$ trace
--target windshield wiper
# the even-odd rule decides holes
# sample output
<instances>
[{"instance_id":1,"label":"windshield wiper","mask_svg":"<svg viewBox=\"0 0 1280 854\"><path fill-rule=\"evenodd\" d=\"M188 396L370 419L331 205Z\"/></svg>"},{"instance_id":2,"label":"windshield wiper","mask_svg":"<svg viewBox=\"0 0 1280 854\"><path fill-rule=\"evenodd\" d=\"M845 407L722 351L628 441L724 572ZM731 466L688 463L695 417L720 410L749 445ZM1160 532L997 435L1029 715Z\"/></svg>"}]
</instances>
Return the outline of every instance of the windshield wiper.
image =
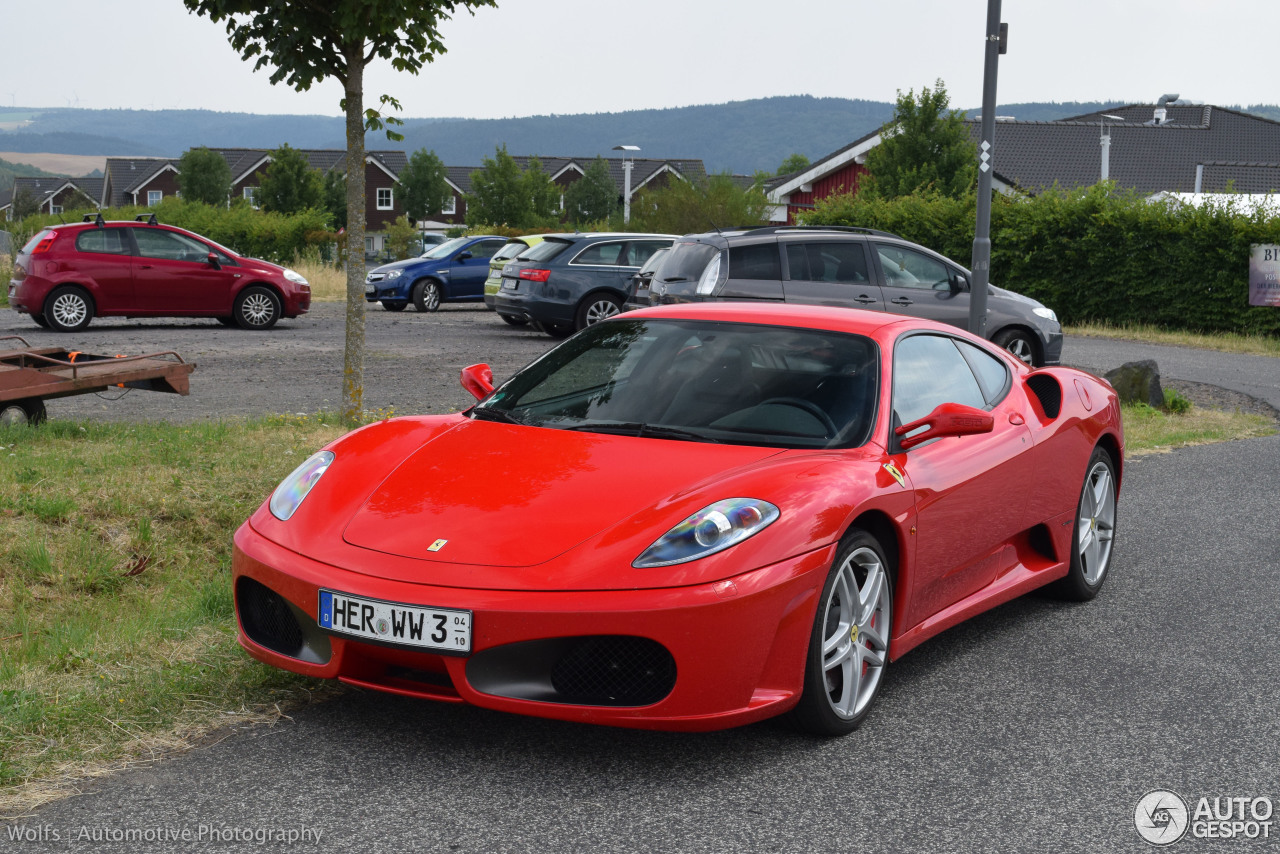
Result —
<instances>
[{"instance_id":1,"label":"windshield wiper","mask_svg":"<svg viewBox=\"0 0 1280 854\"><path fill-rule=\"evenodd\" d=\"M640 422L612 421L587 421L570 425L548 425L571 431L594 432L644 437L665 438L704 442L713 442L714 440L701 433L680 428L661 425L653 425Z\"/></svg>"},{"instance_id":2,"label":"windshield wiper","mask_svg":"<svg viewBox=\"0 0 1280 854\"><path fill-rule=\"evenodd\" d=\"M477 407L471 408L471 417L476 420L485 420L503 423L522 425L526 423L508 412L501 410L488 407Z\"/></svg>"}]
</instances>

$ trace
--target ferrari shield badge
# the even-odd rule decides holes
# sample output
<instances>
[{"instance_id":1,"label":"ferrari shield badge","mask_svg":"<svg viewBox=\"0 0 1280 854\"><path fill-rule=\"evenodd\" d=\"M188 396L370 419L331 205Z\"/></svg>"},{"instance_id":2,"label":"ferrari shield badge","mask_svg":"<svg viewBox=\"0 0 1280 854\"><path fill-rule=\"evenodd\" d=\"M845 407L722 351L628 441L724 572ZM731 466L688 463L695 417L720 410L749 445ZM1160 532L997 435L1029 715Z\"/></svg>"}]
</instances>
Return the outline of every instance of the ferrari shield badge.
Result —
<instances>
[{"instance_id":1,"label":"ferrari shield badge","mask_svg":"<svg viewBox=\"0 0 1280 854\"><path fill-rule=\"evenodd\" d=\"M437 539L428 547L428 551L433 552L439 552L447 543L447 539Z\"/></svg>"},{"instance_id":2,"label":"ferrari shield badge","mask_svg":"<svg viewBox=\"0 0 1280 854\"><path fill-rule=\"evenodd\" d=\"M905 479L903 474L892 461L884 464L883 467L894 479L900 486L905 488Z\"/></svg>"}]
</instances>

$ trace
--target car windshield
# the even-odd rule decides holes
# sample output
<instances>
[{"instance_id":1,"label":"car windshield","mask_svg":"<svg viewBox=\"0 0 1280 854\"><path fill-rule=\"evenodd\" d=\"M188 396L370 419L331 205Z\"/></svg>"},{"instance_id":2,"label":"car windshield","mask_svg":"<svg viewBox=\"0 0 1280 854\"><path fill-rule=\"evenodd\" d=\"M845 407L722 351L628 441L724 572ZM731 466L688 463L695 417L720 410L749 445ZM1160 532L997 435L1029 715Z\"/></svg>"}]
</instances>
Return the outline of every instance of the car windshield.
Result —
<instances>
[{"instance_id":1,"label":"car windshield","mask_svg":"<svg viewBox=\"0 0 1280 854\"><path fill-rule=\"evenodd\" d=\"M471 411L471 417L551 428L682 440L788 448L854 447L866 442L874 421L878 380L878 347L868 338L851 334L753 324L669 319L628 318L593 325L522 370Z\"/></svg>"},{"instance_id":2,"label":"car windshield","mask_svg":"<svg viewBox=\"0 0 1280 854\"><path fill-rule=\"evenodd\" d=\"M701 276L707 265L721 251L716 247L704 243L677 242L672 248L663 264L661 275L657 277L660 281L668 282L687 281L695 281Z\"/></svg>"},{"instance_id":3,"label":"car windshield","mask_svg":"<svg viewBox=\"0 0 1280 854\"><path fill-rule=\"evenodd\" d=\"M500 248L492 257L491 264L505 261L513 259L521 252L528 248L527 244L521 241L511 241Z\"/></svg>"},{"instance_id":4,"label":"car windshield","mask_svg":"<svg viewBox=\"0 0 1280 854\"><path fill-rule=\"evenodd\" d=\"M419 257L432 260L448 258L455 252L462 248L470 239L466 237L458 237L445 242L431 249Z\"/></svg>"}]
</instances>

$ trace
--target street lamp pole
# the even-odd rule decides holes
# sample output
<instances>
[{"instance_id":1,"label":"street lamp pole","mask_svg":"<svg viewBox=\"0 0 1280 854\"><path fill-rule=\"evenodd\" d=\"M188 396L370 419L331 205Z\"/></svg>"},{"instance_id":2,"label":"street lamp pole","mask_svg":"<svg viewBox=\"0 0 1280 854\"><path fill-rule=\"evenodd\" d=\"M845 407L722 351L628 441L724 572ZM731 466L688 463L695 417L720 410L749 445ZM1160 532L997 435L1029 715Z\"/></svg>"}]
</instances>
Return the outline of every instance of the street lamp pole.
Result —
<instances>
[{"instance_id":1,"label":"street lamp pole","mask_svg":"<svg viewBox=\"0 0 1280 854\"><path fill-rule=\"evenodd\" d=\"M624 184L624 223L629 223L631 202L631 178L634 161L633 156L628 153L638 151L641 147L633 145L617 145L612 150L624 152L623 158Z\"/></svg>"},{"instance_id":2,"label":"street lamp pole","mask_svg":"<svg viewBox=\"0 0 1280 854\"><path fill-rule=\"evenodd\" d=\"M1001 0L989 0L986 29L981 141L979 147L979 177L975 237L973 245L973 279L970 297L969 331L985 337L991 247L990 228L994 138L998 59L1007 49L1007 25L1001 24Z\"/></svg>"}]
</instances>

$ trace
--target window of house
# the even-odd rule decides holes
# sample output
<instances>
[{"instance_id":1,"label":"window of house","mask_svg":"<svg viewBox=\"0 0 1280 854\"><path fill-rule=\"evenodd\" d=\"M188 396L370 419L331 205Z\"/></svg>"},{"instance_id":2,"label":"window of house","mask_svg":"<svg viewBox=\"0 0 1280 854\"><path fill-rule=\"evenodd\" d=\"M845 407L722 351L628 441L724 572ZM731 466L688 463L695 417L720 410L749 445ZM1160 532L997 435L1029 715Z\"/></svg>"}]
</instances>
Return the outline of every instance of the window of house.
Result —
<instances>
[{"instance_id":1,"label":"window of house","mask_svg":"<svg viewBox=\"0 0 1280 854\"><path fill-rule=\"evenodd\" d=\"M247 186L243 188L243 198L251 205L256 206L256 193L259 187L251 186Z\"/></svg>"},{"instance_id":2,"label":"window of house","mask_svg":"<svg viewBox=\"0 0 1280 854\"><path fill-rule=\"evenodd\" d=\"M63 211L63 207L60 205L52 204L50 207L50 214L61 214Z\"/></svg>"},{"instance_id":3,"label":"window of house","mask_svg":"<svg viewBox=\"0 0 1280 854\"><path fill-rule=\"evenodd\" d=\"M393 193L392 188L378 188L376 192L376 205L378 210L390 210L393 206Z\"/></svg>"},{"instance_id":4,"label":"window of house","mask_svg":"<svg viewBox=\"0 0 1280 854\"><path fill-rule=\"evenodd\" d=\"M448 201L441 210L441 214L452 215L457 213L457 200L456 196L451 196Z\"/></svg>"},{"instance_id":5,"label":"window of house","mask_svg":"<svg viewBox=\"0 0 1280 854\"><path fill-rule=\"evenodd\" d=\"M151 190L147 192L147 204L149 207L159 205L163 197L163 191Z\"/></svg>"}]
</instances>

